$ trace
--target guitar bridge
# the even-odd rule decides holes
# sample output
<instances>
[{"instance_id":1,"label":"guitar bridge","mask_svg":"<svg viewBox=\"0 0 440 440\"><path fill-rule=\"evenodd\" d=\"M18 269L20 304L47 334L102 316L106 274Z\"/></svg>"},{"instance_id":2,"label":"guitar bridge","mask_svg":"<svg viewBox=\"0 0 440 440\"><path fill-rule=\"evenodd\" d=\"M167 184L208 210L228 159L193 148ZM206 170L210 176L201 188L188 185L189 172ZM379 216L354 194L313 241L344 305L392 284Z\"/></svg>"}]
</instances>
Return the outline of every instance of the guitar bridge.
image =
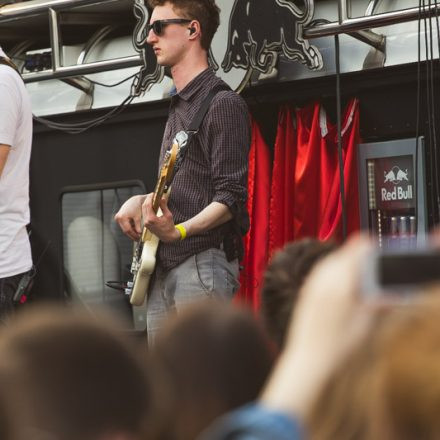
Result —
<instances>
[{"instance_id":1,"label":"guitar bridge","mask_svg":"<svg viewBox=\"0 0 440 440\"><path fill-rule=\"evenodd\" d=\"M140 263L138 259L135 256L132 261L131 268L130 267L130 272L134 275L136 275L140 267Z\"/></svg>"},{"instance_id":2,"label":"guitar bridge","mask_svg":"<svg viewBox=\"0 0 440 440\"><path fill-rule=\"evenodd\" d=\"M125 289L124 290L125 295L126 295L130 296L132 292L134 283L130 281L128 281Z\"/></svg>"}]
</instances>

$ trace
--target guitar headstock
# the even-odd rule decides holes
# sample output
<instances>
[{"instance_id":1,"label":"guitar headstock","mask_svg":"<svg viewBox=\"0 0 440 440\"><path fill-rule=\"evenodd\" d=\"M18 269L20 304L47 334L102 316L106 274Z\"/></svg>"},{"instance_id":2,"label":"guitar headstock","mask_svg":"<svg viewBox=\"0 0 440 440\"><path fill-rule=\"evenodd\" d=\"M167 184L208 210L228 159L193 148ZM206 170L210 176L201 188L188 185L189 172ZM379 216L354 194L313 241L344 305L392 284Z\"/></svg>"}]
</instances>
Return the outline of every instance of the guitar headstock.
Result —
<instances>
[{"instance_id":1,"label":"guitar headstock","mask_svg":"<svg viewBox=\"0 0 440 440\"><path fill-rule=\"evenodd\" d=\"M177 172L180 167L185 155L188 144L189 137L187 132L183 131L179 131L176 135L174 139L173 144L176 143L178 144L178 153L174 169L174 173Z\"/></svg>"},{"instance_id":2,"label":"guitar headstock","mask_svg":"<svg viewBox=\"0 0 440 440\"><path fill-rule=\"evenodd\" d=\"M160 170L159 177L154 193L153 202L153 208L156 213L160 202L160 200L165 192L166 193L171 184L175 174L181 165L186 148L188 144L188 136L186 132L182 131L176 135L170 148L166 152L164 157L162 166Z\"/></svg>"},{"instance_id":3,"label":"guitar headstock","mask_svg":"<svg viewBox=\"0 0 440 440\"><path fill-rule=\"evenodd\" d=\"M170 148L165 154L164 163L162 170L165 171L165 176L166 184L170 185L173 178L175 174L179 168L183 160L184 155L188 144L188 134L184 131L179 131L176 135Z\"/></svg>"}]
</instances>

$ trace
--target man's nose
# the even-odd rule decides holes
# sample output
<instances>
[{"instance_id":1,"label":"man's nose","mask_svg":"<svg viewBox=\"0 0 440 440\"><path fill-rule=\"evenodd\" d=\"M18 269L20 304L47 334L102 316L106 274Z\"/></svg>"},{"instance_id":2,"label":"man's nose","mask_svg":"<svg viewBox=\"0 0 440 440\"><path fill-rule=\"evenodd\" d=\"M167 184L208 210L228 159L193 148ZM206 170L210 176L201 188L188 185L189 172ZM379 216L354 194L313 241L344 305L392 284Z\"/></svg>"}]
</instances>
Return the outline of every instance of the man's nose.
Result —
<instances>
[{"instance_id":1,"label":"man's nose","mask_svg":"<svg viewBox=\"0 0 440 440\"><path fill-rule=\"evenodd\" d=\"M152 44L156 41L157 37L153 30L151 28L150 30L145 41L147 43L151 45Z\"/></svg>"}]
</instances>

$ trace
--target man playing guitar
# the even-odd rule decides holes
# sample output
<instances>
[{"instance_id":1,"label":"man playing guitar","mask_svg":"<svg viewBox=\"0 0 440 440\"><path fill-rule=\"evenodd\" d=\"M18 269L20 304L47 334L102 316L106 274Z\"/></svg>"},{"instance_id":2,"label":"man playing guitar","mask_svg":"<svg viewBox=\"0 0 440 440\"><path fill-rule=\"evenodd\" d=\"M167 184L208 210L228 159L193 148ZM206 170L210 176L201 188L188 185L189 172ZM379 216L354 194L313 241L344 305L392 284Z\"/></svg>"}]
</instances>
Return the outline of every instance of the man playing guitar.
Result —
<instances>
[{"instance_id":1,"label":"man playing guitar","mask_svg":"<svg viewBox=\"0 0 440 440\"><path fill-rule=\"evenodd\" d=\"M211 90L218 89L198 131L189 145L182 163L173 180L169 198L160 200L162 215L158 216L152 206L153 194L131 197L114 217L124 232L134 240L139 240L143 225L160 240L155 271L148 295L147 325L150 343L153 341L162 321L169 311L203 299L230 299L238 288L238 260L241 242L240 233L244 231L248 222L246 209L248 156L250 141L250 126L247 106L243 100L216 76L208 64L208 53L211 42L219 24L219 10L214 0L150 0L149 4L153 8L146 40L153 48L159 64L170 68L177 92L171 99L170 111L164 134L160 157L161 163L175 136L180 130L187 130L194 116Z\"/></svg>"}]
</instances>

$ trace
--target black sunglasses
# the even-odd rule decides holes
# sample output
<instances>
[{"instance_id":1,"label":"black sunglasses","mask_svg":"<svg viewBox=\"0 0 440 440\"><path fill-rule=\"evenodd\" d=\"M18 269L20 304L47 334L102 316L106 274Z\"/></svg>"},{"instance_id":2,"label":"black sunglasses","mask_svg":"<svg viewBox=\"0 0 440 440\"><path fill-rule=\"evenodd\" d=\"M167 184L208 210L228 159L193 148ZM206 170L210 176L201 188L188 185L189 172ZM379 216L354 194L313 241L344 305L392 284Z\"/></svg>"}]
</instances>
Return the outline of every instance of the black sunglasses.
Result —
<instances>
[{"instance_id":1,"label":"black sunglasses","mask_svg":"<svg viewBox=\"0 0 440 440\"><path fill-rule=\"evenodd\" d=\"M158 36L162 35L165 26L169 24L178 24L189 23L193 20L180 18L174 18L176 19L171 19L157 20L150 24L147 24L146 28L147 30L147 35L149 34L151 30Z\"/></svg>"}]
</instances>

